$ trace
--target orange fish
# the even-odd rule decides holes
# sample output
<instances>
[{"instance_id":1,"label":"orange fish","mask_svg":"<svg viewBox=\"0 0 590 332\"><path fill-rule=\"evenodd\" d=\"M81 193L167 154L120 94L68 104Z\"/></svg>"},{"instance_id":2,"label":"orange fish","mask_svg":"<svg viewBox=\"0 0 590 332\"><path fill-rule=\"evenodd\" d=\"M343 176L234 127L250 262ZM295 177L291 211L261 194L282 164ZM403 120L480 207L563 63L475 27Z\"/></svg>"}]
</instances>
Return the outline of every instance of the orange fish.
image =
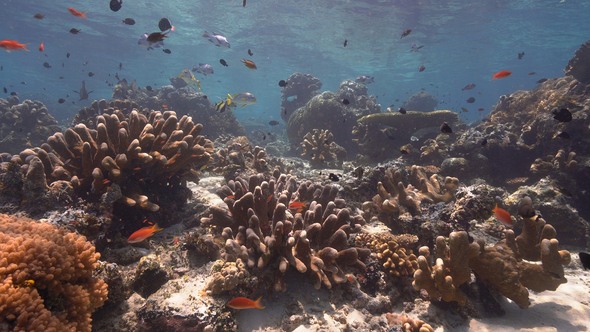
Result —
<instances>
[{"instance_id":1,"label":"orange fish","mask_svg":"<svg viewBox=\"0 0 590 332\"><path fill-rule=\"evenodd\" d=\"M509 71L501 71L493 75L493 77L492 81L496 79L504 78L510 76L512 73Z\"/></svg>"},{"instance_id":2,"label":"orange fish","mask_svg":"<svg viewBox=\"0 0 590 332\"><path fill-rule=\"evenodd\" d=\"M511 227L513 226L513 222L509 213L505 210L498 207L497 203L495 209L491 210L493 211L497 220L507 227Z\"/></svg>"},{"instance_id":3,"label":"orange fish","mask_svg":"<svg viewBox=\"0 0 590 332\"><path fill-rule=\"evenodd\" d=\"M86 19L85 14L89 11L80 12L76 10L72 7L69 7L68 10L72 15L76 17L80 17L83 18L87 20L87 17Z\"/></svg>"},{"instance_id":4,"label":"orange fish","mask_svg":"<svg viewBox=\"0 0 590 332\"><path fill-rule=\"evenodd\" d=\"M242 297L238 297L233 299L227 304L230 308L239 309L250 309L255 308L260 309L264 309L265 307L260 306L260 302L261 298L260 296L256 301L253 301L247 298Z\"/></svg>"},{"instance_id":5,"label":"orange fish","mask_svg":"<svg viewBox=\"0 0 590 332\"><path fill-rule=\"evenodd\" d=\"M25 48L25 46L29 44L21 44L14 40L3 40L1 41L0 42L0 49L3 49L9 52L12 50L20 51L22 49L26 51L30 51Z\"/></svg>"},{"instance_id":6,"label":"orange fish","mask_svg":"<svg viewBox=\"0 0 590 332\"><path fill-rule=\"evenodd\" d=\"M241 62L245 63L246 66L251 69L256 70L257 68L257 67L254 62L250 61L252 60L247 60L243 59Z\"/></svg>"},{"instance_id":7,"label":"orange fish","mask_svg":"<svg viewBox=\"0 0 590 332\"><path fill-rule=\"evenodd\" d=\"M155 224L151 227L146 227L142 228L135 232L128 238L127 242L130 243L137 243L142 241L151 236L156 232L161 230L164 228L157 228L158 226L159 225Z\"/></svg>"},{"instance_id":8,"label":"orange fish","mask_svg":"<svg viewBox=\"0 0 590 332\"><path fill-rule=\"evenodd\" d=\"M39 47L39 51L42 52L44 51L44 47L43 42L42 42Z\"/></svg>"}]
</instances>

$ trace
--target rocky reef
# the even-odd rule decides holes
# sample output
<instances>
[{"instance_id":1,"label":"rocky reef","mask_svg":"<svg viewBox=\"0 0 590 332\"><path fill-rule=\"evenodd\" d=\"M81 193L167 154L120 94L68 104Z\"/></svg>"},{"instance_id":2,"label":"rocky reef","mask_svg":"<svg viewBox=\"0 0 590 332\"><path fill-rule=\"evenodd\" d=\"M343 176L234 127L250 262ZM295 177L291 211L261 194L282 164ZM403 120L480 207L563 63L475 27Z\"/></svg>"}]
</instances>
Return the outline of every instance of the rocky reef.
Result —
<instances>
[{"instance_id":1,"label":"rocky reef","mask_svg":"<svg viewBox=\"0 0 590 332\"><path fill-rule=\"evenodd\" d=\"M425 91L421 91L411 96L411 97L405 102L400 106L408 111L429 112L433 112L438 104L438 102L434 96Z\"/></svg>"},{"instance_id":2,"label":"rocky reef","mask_svg":"<svg viewBox=\"0 0 590 332\"><path fill-rule=\"evenodd\" d=\"M346 158L346 150L345 150L334 142L332 133L327 130L312 129L314 130L306 134L301 145L304 151L301 155L309 157L311 166L318 168L324 167L333 168L341 168L343 162Z\"/></svg>"},{"instance_id":3,"label":"rocky reef","mask_svg":"<svg viewBox=\"0 0 590 332\"><path fill-rule=\"evenodd\" d=\"M318 94L318 90L323 86L320 80L308 74L294 73L286 80L286 86L281 91L282 95L281 110L281 118L287 123L294 111L303 106L313 97Z\"/></svg>"},{"instance_id":4,"label":"rocky reef","mask_svg":"<svg viewBox=\"0 0 590 332\"><path fill-rule=\"evenodd\" d=\"M590 40L583 43L580 47L575 53L574 57L570 59L564 71L567 76L571 75L578 81L584 84L590 83Z\"/></svg>"}]
</instances>

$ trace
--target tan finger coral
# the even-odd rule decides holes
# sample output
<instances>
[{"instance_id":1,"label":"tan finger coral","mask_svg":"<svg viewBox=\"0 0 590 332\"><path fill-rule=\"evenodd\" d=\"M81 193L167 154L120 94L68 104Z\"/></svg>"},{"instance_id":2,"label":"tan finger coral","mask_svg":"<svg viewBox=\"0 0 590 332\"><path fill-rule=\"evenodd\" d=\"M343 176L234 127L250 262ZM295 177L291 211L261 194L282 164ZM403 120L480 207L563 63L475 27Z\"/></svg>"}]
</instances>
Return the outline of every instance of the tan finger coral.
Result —
<instances>
[{"instance_id":1,"label":"tan finger coral","mask_svg":"<svg viewBox=\"0 0 590 332\"><path fill-rule=\"evenodd\" d=\"M301 144L304 150L301 155L310 157L312 167L327 167L325 166L341 168L342 167L342 163L346 157L346 151L336 143L335 144L333 134L328 130L313 129L312 132L308 132L304 137L305 138Z\"/></svg>"},{"instance_id":2,"label":"tan finger coral","mask_svg":"<svg viewBox=\"0 0 590 332\"><path fill-rule=\"evenodd\" d=\"M48 224L39 223L33 220L0 215L0 287L0 326L12 331L91 331L91 313L103 304L107 297L107 285L101 280L93 278L92 273L97 266L97 260L100 256L86 238Z\"/></svg>"}]
</instances>

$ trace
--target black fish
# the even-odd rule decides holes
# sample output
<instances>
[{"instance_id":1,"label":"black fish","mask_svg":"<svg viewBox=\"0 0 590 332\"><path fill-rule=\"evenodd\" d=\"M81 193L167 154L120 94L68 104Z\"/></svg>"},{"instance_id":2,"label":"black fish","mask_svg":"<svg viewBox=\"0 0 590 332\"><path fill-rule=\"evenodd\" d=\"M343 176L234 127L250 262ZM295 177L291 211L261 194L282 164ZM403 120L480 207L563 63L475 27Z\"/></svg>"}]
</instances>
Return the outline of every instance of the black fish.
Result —
<instances>
[{"instance_id":1,"label":"black fish","mask_svg":"<svg viewBox=\"0 0 590 332\"><path fill-rule=\"evenodd\" d=\"M62 68L66 67L65 66L65 64L62 60Z\"/></svg>"},{"instance_id":2,"label":"black fish","mask_svg":"<svg viewBox=\"0 0 590 332\"><path fill-rule=\"evenodd\" d=\"M284 80L280 80L278 83L279 87L285 87L289 84Z\"/></svg>"},{"instance_id":3,"label":"black fish","mask_svg":"<svg viewBox=\"0 0 590 332\"><path fill-rule=\"evenodd\" d=\"M572 120L572 116L571 112L567 109L566 108L558 110L557 108L552 110L553 118L561 122L569 122Z\"/></svg>"},{"instance_id":4,"label":"black fish","mask_svg":"<svg viewBox=\"0 0 590 332\"><path fill-rule=\"evenodd\" d=\"M471 97L465 101L468 103L474 103L475 102L475 98L473 97Z\"/></svg>"},{"instance_id":5,"label":"black fish","mask_svg":"<svg viewBox=\"0 0 590 332\"><path fill-rule=\"evenodd\" d=\"M279 122L274 120L273 120L269 122L269 125L274 126L279 125Z\"/></svg>"},{"instance_id":6,"label":"black fish","mask_svg":"<svg viewBox=\"0 0 590 332\"><path fill-rule=\"evenodd\" d=\"M398 109L399 113L404 114L406 114L407 111L405 111L407 110L401 107L399 108Z\"/></svg>"},{"instance_id":7,"label":"black fish","mask_svg":"<svg viewBox=\"0 0 590 332\"><path fill-rule=\"evenodd\" d=\"M21 83L22 85L26 85L26 82L22 81Z\"/></svg>"},{"instance_id":8,"label":"black fish","mask_svg":"<svg viewBox=\"0 0 590 332\"><path fill-rule=\"evenodd\" d=\"M227 67L228 65L224 59L220 59L220 61L219 61L223 66Z\"/></svg>"},{"instance_id":9,"label":"black fish","mask_svg":"<svg viewBox=\"0 0 590 332\"><path fill-rule=\"evenodd\" d=\"M94 73L90 72L88 74L89 78L90 77L94 76Z\"/></svg>"},{"instance_id":10,"label":"black fish","mask_svg":"<svg viewBox=\"0 0 590 332\"><path fill-rule=\"evenodd\" d=\"M171 54L171 50L169 49L163 49L163 52L167 54Z\"/></svg>"},{"instance_id":11,"label":"black fish","mask_svg":"<svg viewBox=\"0 0 590 332\"><path fill-rule=\"evenodd\" d=\"M116 1L118 0L111 0L110 3L110 9L114 12L116 12L120 10L122 6L122 0Z\"/></svg>"},{"instance_id":12,"label":"black fish","mask_svg":"<svg viewBox=\"0 0 590 332\"><path fill-rule=\"evenodd\" d=\"M481 146L486 146L487 144L487 140L488 139L484 138L481 143Z\"/></svg>"},{"instance_id":13,"label":"black fish","mask_svg":"<svg viewBox=\"0 0 590 332\"><path fill-rule=\"evenodd\" d=\"M58 78L60 79L64 79L64 77L62 76L60 77Z\"/></svg>"},{"instance_id":14,"label":"black fish","mask_svg":"<svg viewBox=\"0 0 590 332\"><path fill-rule=\"evenodd\" d=\"M163 18L159 21L158 25L159 29L163 32L172 29L172 25L170 20L167 18Z\"/></svg>"},{"instance_id":15,"label":"black fish","mask_svg":"<svg viewBox=\"0 0 590 332\"><path fill-rule=\"evenodd\" d=\"M7 93L8 91L6 87L3 88L4 93Z\"/></svg>"},{"instance_id":16,"label":"black fish","mask_svg":"<svg viewBox=\"0 0 590 332\"><path fill-rule=\"evenodd\" d=\"M66 100L62 98L61 97L58 101L59 104L63 104Z\"/></svg>"},{"instance_id":17,"label":"black fish","mask_svg":"<svg viewBox=\"0 0 590 332\"><path fill-rule=\"evenodd\" d=\"M52 68L50 64L48 62L44 62L43 65L45 68Z\"/></svg>"},{"instance_id":18,"label":"black fish","mask_svg":"<svg viewBox=\"0 0 590 332\"><path fill-rule=\"evenodd\" d=\"M406 29L406 31L405 29L401 35L401 38L400 39L410 34L413 31L410 29Z\"/></svg>"},{"instance_id":19,"label":"black fish","mask_svg":"<svg viewBox=\"0 0 590 332\"><path fill-rule=\"evenodd\" d=\"M566 132L563 131L558 133L554 136L557 137L564 139L571 139L570 135Z\"/></svg>"},{"instance_id":20,"label":"black fish","mask_svg":"<svg viewBox=\"0 0 590 332\"><path fill-rule=\"evenodd\" d=\"M133 25L135 24L135 20L131 18L127 18L123 20L122 19L122 23L129 25Z\"/></svg>"},{"instance_id":21,"label":"black fish","mask_svg":"<svg viewBox=\"0 0 590 332\"><path fill-rule=\"evenodd\" d=\"M153 90L151 86L146 86L146 90L151 91Z\"/></svg>"},{"instance_id":22,"label":"black fish","mask_svg":"<svg viewBox=\"0 0 590 332\"><path fill-rule=\"evenodd\" d=\"M167 37L166 34L158 32L154 32L154 33L149 34L147 38L145 39L150 43L154 43L158 42L163 41L163 39Z\"/></svg>"},{"instance_id":23,"label":"black fish","mask_svg":"<svg viewBox=\"0 0 590 332\"><path fill-rule=\"evenodd\" d=\"M545 82L549 79L545 78L543 78L537 81L535 82L539 84L540 84Z\"/></svg>"},{"instance_id":24,"label":"black fish","mask_svg":"<svg viewBox=\"0 0 590 332\"><path fill-rule=\"evenodd\" d=\"M418 72L423 72L425 70L425 66L423 64L418 70L420 71Z\"/></svg>"},{"instance_id":25,"label":"black fish","mask_svg":"<svg viewBox=\"0 0 590 332\"><path fill-rule=\"evenodd\" d=\"M122 67L122 63L120 63L119 66L119 71L121 71Z\"/></svg>"},{"instance_id":26,"label":"black fish","mask_svg":"<svg viewBox=\"0 0 590 332\"><path fill-rule=\"evenodd\" d=\"M332 173L329 174L329 179L335 182L339 181L340 179L339 175Z\"/></svg>"},{"instance_id":27,"label":"black fish","mask_svg":"<svg viewBox=\"0 0 590 332\"><path fill-rule=\"evenodd\" d=\"M523 53L518 53L518 58L519 60L522 59L522 58L525 54L525 52L521 52Z\"/></svg>"},{"instance_id":28,"label":"black fish","mask_svg":"<svg viewBox=\"0 0 590 332\"><path fill-rule=\"evenodd\" d=\"M409 154L410 152L410 150L408 149L400 149L400 153L403 154Z\"/></svg>"},{"instance_id":29,"label":"black fish","mask_svg":"<svg viewBox=\"0 0 590 332\"><path fill-rule=\"evenodd\" d=\"M243 0L243 7L247 6L246 5L246 0Z\"/></svg>"},{"instance_id":30,"label":"black fish","mask_svg":"<svg viewBox=\"0 0 590 332\"><path fill-rule=\"evenodd\" d=\"M253 54L251 50L249 48L248 51L249 56L253 56Z\"/></svg>"},{"instance_id":31,"label":"black fish","mask_svg":"<svg viewBox=\"0 0 590 332\"><path fill-rule=\"evenodd\" d=\"M343 100L342 98L342 102L345 106L346 105L350 104L349 100L345 98Z\"/></svg>"},{"instance_id":32,"label":"black fish","mask_svg":"<svg viewBox=\"0 0 590 332\"><path fill-rule=\"evenodd\" d=\"M590 269L590 254L585 252L580 252L579 255L580 260L584 269L584 270L589 269Z\"/></svg>"},{"instance_id":33,"label":"black fish","mask_svg":"<svg viewBox=\"0 0 590 332\"><path fill-rule=\"evenodd\" d=\"M82 31L79 29L72 28L69 32L72 34L74 34L74 35L79 33Z\"/></svg>"},{"instance_id":34,"label":"black fish","mask_svg":"<svg viewBox=\"0 0 590 332\"><path fill-rule=\"evenodd\" d=\"M116 72L115 77L118 81L122 81L121 80L118 75L118 72L117 74Z\"/></svg>"},{"instance_id":35,"label":"black fish","mask_svg":"<svg viewBox=\"0 0 590 332\"><path fill-rule=\"evenodd\" d=\"M476 88L476 85L472 83L470 84L469 84L462 89L462 91L466 90L470 90L474 88L475 86Z\"/></svg>"},{"instance_id":36,"label":"black fish","mask_svg":"<svg viewBox=\"0 0 590 332\"><path fill-rule=\"evenodd\" d=\"M387 128L382 130L383 133L388 139L393 140L395 139L394 134L394 128L390 127Z\"/></svg>"},{"instance_id":37,"label":"black fish","mask_svg":"<svg viewBox=\"0 0 590 332\"><path fill-rule=\"evenodd\" d=\"M67 53L66 56L68 58L70 58L70 53Z\"/></svg>"},{"instance_id":38,"label":"black fish","mask_svg":"<svg viewBox=\"0 0 590 332\"><path fill-rule=\"evenodd\" d=\"M16 92L11 92L10 94L13 96L17 96L19 94Z\"/></svg>"},{"instance_id":39,"label":"black fish","mask_svg":"<svg viewBox=\"0 0 590 332\"><path fill-rule=\"evenodd\" d=\"M347 45L347 41L348 42L346 38L343 44L344 47L348 46Z\"/></svg>"},{"instance_id":40,"label":"black fish","mask_svg":"<svg viewBox=\"0 0 590 332\"><path fill-rule=\"evenodd\" d=\"M204 99L208 99L208 96L206 95L203 96Z\"/></svg>"},{"instance_id":41,"label":"black fish","mask_svg":"<svg viewBox=\"0 0 590 332\"><path fill-rule=\"evenodd\" d=\"M445 122L443 122L443 123L440 127L441 132L446 133L452 133L452 130L450 126Z\"/></svg>"}]
</instances>

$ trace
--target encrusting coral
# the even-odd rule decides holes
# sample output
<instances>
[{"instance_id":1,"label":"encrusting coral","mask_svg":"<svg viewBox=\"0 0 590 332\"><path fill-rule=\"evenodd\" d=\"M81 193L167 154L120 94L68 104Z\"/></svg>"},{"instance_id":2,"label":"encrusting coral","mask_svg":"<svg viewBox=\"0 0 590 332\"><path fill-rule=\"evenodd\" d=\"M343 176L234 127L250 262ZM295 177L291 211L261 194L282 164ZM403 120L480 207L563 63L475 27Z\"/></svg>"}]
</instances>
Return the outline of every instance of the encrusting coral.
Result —
<instances>
[{"instance_id":1,"label":"encrusting coral","mask_svg":"<svg viewBox=\"0 0 590 332\"><path fill-rule=\"evenodd\" d=\"M320 80L308 74L293 73L286 81L286 86L281 90L282 94L281 111L281 117L284 121L288 121L292 113L298 108L303 106L314 96L318 94L317 90L321 89L322 85ZM290 97L294 97L290 101Z\"/></svg>"},{"instance_id":2,"label":"encrusting coral","mask_svg":"<svg viewBox=\"0 0 590 332\"><path fill-rule=\"evenodd\" d=\"M379 261L382 265L385 271L392 275L397 277L402 276L412 276L418 267L417 258L408 247L410 245L418 241L418 237L410 234L394 235L388 232L381 233L364 233L358 234L355 238L355 244L360 247L366 247L376 254Z\"/></svg>"},{"instance_id":3,"label":"encrusting coral","mask_svg":"<svg viewBox=\"0 0 590 332\"><path fill-rule=\"evenodd\" d=\"M203 225L212 226L222 233L225 243L225 253L221 255L227 261L243 261L252 274L270 274L275 291L286 291L285 274L290 266L294 267L299 273L311 273L316 289L320 288L322 284L329 288L334 284L348 282L342 270L351 265L363 270L365 266L361 261L371 253L369 249L348 247L348 238L351 233L359 232L361 227L365 222L361 216L351 216L351 210L345 207L345 201L336 198L337 188L330 185L324 186L307 181L298 185L295 178L275 170L271 179L265 182L263 174L253 175L247 181L238 177L216 192L228 206L229 212L219 207L211 206L201 220ZM211 285L217 284L214 280Z\"/></svg>"},{"instance_id":4,"label":"encrusting coral","mask_svg":"<svg viewBox=\"0 0 590 332\"><path fill-rule=\"evenodd\" d=\"M93 271L98 265L97 261L100 256L86 238L45 223L40 223L30 219L0 215L0 290L0 325L3 331L91 331L91 315L97 307L102 306L107 297L107 286L103 280L92 278Z\"/></svg>"},{"instance_id":5,"label":"encrusting coral","mask_svg":"<svg viewBox=\"0 0 590 332\"><path fill-rule=\"evenodd\" d=\"M311 167L335 167L340 168L346 156L346 151L344 149L334 142L334 135L328 130L313 129L312 132L308 132L304 137L304 139L301 145L304 150L301 156L309 156L311 159Z\"/></svg>"},{"instance_id":6,"label":"encrusting coral","mask_svg":"<svg viewBox=\"0 0 590 332\"><path fill-rule=\"evenodd\" d=\"M406 332L434 332L434 329L428 324L421 320L408 317L404 315L399 315L395 313L387 313L386 318L389 326L401 326L401 331Z\"/></svg>"}]
</instances>

